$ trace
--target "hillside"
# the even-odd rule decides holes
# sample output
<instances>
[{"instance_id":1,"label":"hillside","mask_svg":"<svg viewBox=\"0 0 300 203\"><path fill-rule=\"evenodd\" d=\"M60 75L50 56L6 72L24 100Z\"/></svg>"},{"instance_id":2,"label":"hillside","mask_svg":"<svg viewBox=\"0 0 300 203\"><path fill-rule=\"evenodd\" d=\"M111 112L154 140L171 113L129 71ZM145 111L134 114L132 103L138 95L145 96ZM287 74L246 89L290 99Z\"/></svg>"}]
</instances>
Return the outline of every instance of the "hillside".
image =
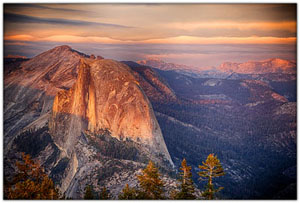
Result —
<instances>
[{"instance_id":1,"label":"hillside","mask_svg":"<svg viewBox=\"0 0 300 203\"><path fill-rule=\"evenodd\" d=\"M5 174L7 178L11 178L14 171L13 164L19 159L21 152L29 153L35 160L39 160L49 175L59 187L60 192L75 199L81 199L86 184L92 183L96 190L100 190L100 186L105 183L107 187L112 193L115 198L127 182L137 181L135 176L150 159L166 170L172 171L173 164L151 105L130 68L123 64L112 60L91 57L77 52L66 46L61 46L48 51L20 64L19 68L5 76L5 135L4 140L5 144ZM165 180L173 181L168 175Z\"/></svg>"},{"instance_id":2,"label":"hillside","mask_svg":"<svg viewBox=\"0 0 300 203\"><path fill-rule=\"evenodd\" d=\"M168 148L175 165L179 168L181 159L185 158L193 165L194 179L200 187L204 185L197 178L197 168L200 162L204 160L206 155L210 153L217 154L225 168L227 175L217 180L217 184L226 187L221 193L222 198L237 199L269 199L276 198L291 199L295 198L295 190L291 187L296 181L296 176L292 175L296 165L296 90L296 82L291 76L283 80L277 80L278 74L275 78L270 76L253 77L249 76L224 79L225 78L195 78L172 70L165 71L158 69L152 68L166 81L175 93L177 97L177 103L160 103L152 100L154 110L165 139ZM283 79L286 74L280 74Z\"/></svg>"}]
</instances>

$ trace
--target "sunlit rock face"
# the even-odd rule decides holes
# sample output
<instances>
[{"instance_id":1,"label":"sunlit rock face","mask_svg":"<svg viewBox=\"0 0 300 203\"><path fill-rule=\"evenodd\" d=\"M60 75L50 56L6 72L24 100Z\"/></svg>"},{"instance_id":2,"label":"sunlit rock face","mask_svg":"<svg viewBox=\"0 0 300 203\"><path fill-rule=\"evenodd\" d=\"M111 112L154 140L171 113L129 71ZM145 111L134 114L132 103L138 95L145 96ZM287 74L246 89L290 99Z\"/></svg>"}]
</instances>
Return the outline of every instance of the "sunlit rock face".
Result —
<instances>
[{"instance_id":1,"label":"sunlit rock face","mask_svg":"<svg viewBox=\"0 0 300 203\"><path fill-rule=\"evenodd\" d=\"M81 199L85 185L92 183L99 192L98 180L109 182L107 174L112 170L116 172L117 176L121 172L133 174L141 168L145 167L145 163L150 159L163 168L170 168L173 164L167 149L159 126L149 101L138 81L137 76L127 65L111 60L107 60L100 57L90 57L74 50L67 46L59 46L26 61L22 62L6 71L4 85L4 138L5 176L13 177L14 171L13 166L20 157L21 151L29 154L41 163L47 174L51 177L62 193L74 199ZM118 182L107 185L108 189L114 188L116 197L129 179L123 178Z\"/></svg>"},{"instance_id":2,"label":"sunlit rock face","mask_svg":"<svg viewBox=\"0 0 300 203\"><path fill-rule=\"evenodd\" d=\"M32 122L36 121L35 126L40 127L47 121L47 116L52 109L53 99L57 92L62 90L71 88L76 79L80 62L80 59L87 56L72 49L68 46L59 46L38 55L29 60L22 62L16 67L4 76L4 128L4 137L5 147L10 146L9 143L14 137L26 128L32 127Z\"/></svg>"},{"instance_id":3,"label":"sunlit rock face","mask_svg":"<svg viewBox=\"0 0 300 203\"><path fill-rule=\"evenodd\" d=\"M108 129L113 137L123 140L129 139L144 146L149 152L150 156L156 157L161 156L172 165L172 161L167 149L159 126L156 119L151 105L129 67L124 64L111 60L104 59L100 60L86 59L82 59L77 80L73 87L67 91L62 91L57 94L54 100L53 107L53 111L50 124L51 133L53 134L55 142L62 148L66 149L67 153L72 153L72 148L76 143L82 132L88 132L96 134L104 129ZM64 115L72 115L71 117Z\"/></svg>"},{"instance_id":4,"label":"sunlit rock face","mask_svg":"<svg viewBox=\"0 0 300 203\"><path fill-rule=\"evenodd\" d=\"M59 46L48 51L42 53L29 60L22 63L19 71L16 71L9 75L5 79L5 85L8 86L14 84L16 84L44 91L49 95L55 96L58 90L71 88L77 76L80 59L88 56L72 49L68 46L64 45L65 46Z\"/></svg>"},{"instance_id":5,"label":"sunlit rock face","mask_svg":"<svg viewBox=\"0 0 300 203\"><path fill-rule=\"evenodd\" d=\"M225 72L232 72L244 74L256 74L275 73L296 74L296 63L293 61L286 60L277 58L271 58L273 59L269 59L261 61L251 61L243 63L239 63L227 62L224 63L219 66L218 69Z\"/></svg>"}]
</instances>

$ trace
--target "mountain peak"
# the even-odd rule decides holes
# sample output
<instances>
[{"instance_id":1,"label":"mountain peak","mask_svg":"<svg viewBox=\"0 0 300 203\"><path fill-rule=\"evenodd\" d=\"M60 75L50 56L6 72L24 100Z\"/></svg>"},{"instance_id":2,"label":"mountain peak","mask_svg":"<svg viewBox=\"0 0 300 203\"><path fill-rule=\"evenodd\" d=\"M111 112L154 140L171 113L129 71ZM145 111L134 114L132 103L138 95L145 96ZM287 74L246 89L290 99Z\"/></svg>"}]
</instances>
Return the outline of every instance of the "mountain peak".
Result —
<instances>
[{"instance_id":1,"label":"mountain peak","mask_svg":"<svg viewBox=\"0 0 300 203\"><path fill-rule=\"evenodd\" d=\"M81 57L88 58L89 56L76 50L71 48L70 46L66 45L62 45L53 48L37 56L44 56L42 57L49 55L64 57L68 57L75 54L77 56Z\"/></svg>"},{"instance_id":2,"label":"mountain peak","mask_svg":"<svg viewBox=\"0 0 300 203\"><path fill-rule=\"evenodd\" d=\"M60 46L55 47L51 50L72 50L72 48L70 46L66 45L62 45Z\"/></svg>"},{"instance_id":3,"label":"mountain peak","mask_svg":"<svg viewBox=\"0 0 300 203\"><path fill-rule=\"evenodd\" d=\"M8 77L6 79L7 84L10 83L28 87L39 90L44 91L49 95L55 96L57 91L61 89L69 89L73 84L77 76L78 68L81 58L86 58L88 56L77 51L66 45L62 45L49 50L42 53L34 57L29 60L25 61L20 65L21 69Z\"/></svg>"}]
</instances>

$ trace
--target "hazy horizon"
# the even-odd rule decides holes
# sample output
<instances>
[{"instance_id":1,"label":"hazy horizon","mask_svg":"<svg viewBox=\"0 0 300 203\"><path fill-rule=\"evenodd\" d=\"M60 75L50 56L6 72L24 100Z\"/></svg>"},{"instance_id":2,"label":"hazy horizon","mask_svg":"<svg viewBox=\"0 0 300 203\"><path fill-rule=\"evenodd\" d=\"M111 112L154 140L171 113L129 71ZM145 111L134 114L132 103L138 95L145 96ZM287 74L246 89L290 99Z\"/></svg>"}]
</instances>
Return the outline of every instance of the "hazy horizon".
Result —
<instances>
[{"instance_id":1,"label":"hazy horizon","mask_svg":"<svg viewBox=\"0 0 300 203\"><path fill-rule=\"evenodd\" d=\"M291 60L296 60L296 4L155 4L4 4L4 54L20 55L28 57L32 57L55 46L67 44L73 48L84 53L97 55L121 61L126 60L136 61L154 57L169 62L200 67L217 66L226 61L238 62L255 61L271 58L279 58Z\"/></svg>"}]
</instances>

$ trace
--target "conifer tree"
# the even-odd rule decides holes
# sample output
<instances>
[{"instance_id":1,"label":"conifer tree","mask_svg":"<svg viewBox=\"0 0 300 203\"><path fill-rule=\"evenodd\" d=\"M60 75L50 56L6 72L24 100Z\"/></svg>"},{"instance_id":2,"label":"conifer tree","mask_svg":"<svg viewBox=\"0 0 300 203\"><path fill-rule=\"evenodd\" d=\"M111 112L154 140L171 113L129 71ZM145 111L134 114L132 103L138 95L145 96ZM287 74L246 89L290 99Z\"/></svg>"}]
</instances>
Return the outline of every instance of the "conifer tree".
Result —
<instances>
[{"instance_id":1,"label":"conifer tree","mask_svg":"<svg viewBox=\"0 0 300 203\"><path fill-rule=\"evenodd\" d=\"M137 191L133 188L132 188L128 186L130 185L126 184L122 191L123 192L119 195L119 199L122 200L130 200L137 199Z\"/></svg>"},{"instance_id":2,"label":"conifer tree","mask_svg":"<svg viewBox=\"0 0 300 203\"><path fill-rule=\"evenodd\" d=\"M224 171L218 158L213 154L209 154L205 162L202 162L203 165L199 165L199 169L202 170L198 173L200 177L199 179L201 180L208 181L208 183L206 187L206 189L202 195L203 196L208 199L211 200L214 198L214 194L224 188L222 187L217 188L219 189L215 189L213 183L213 178L219 177L225 175Z\"/></svg>"},{"instance_id":3,"label":"conifer tree","mask_svg":"<svg viewBox=\"0 0 300 203\"><path fill-rule=\"evenodd\" d=\"M91 185L87 185L85 188L84 199L89 200L90 200L94 199L93 190L92 186Z\"/></svg>"},{"instance_id":4,"label":"conifer tree","mask_svg":"<svg viewBox=\"0 0 300 203\"><path fill-rule=\"evenodd\" d=\"M149 163L145 169L144 169L142 174L137 176L138 178L139 184L141 188L141 190L137 193L139 193L138 196L139 199L164 199L163 192L164 184L160 177L161 176L158 171L158 169L157 169L152 161L149 161Z\"/></svg>"},{"instance_id":5,"label":"conifer tree","mask_svg":"<svg viewBox=\"0 0 300 203\"><path fill-rule=\"evenodd\" d=\"M106 187L103 187L100 192L99 199L102 200L106 200L110 199L110 195L108 189L107 191Z\"/></svg>"},{"instance_id":6,"label":"conifer tree","mask_svg":"<svg viewBox=\"0 0 300 203\"><path fill-rule=\"evenodd\" d=\"M182 167L180 168L181 172L180 173L181 177L179 181L181 182L180 188L181 190L177 193L175 194L174 199L179 199L183 200L185 199L187 200L196 199L196 196L194 195L195 189L192 178L191 167L192 166L188 166L185 159L184 158L181 164Z\"/></svg>"},{"instance_id":7,"label":"conifer tree","mask_svg":"<svg viewBox=\"0 0 300 203\"><path fill-rule=\"evenodd\" d=\"M9 187L5 196L9 199L25 199L36 200L41 199L39 200L45 199L43 200L58 199L59 197L58 192L54 185L53 181L49 178L42 168L39 163L35 163L31 158L30 155L26 155L22 152L22 162L16 162L17 169L17 173L14 177L12 182L9 183Z\"/></svg>"}]
</instances>

